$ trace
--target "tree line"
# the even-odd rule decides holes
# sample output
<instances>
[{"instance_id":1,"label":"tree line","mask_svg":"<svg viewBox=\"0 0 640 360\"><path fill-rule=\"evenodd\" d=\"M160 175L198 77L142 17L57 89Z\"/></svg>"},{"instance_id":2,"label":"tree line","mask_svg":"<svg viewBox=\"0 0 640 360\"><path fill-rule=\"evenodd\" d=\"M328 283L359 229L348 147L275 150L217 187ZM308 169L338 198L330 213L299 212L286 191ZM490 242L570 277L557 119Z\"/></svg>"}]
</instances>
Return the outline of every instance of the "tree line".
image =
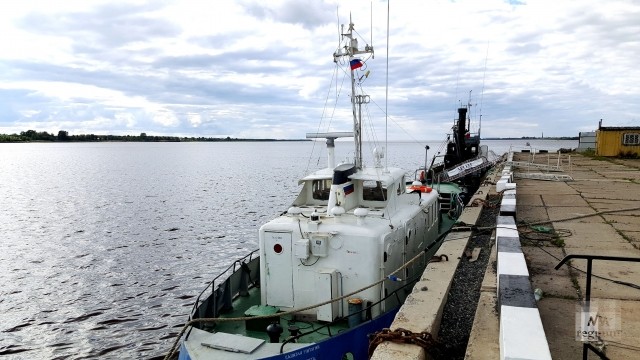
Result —
<instances>
[{"instance_id":1,"label":"tree line","mask_svg":"<svg viewBox=\"0 0 640 360\"><path fill-rule=\"evenodd\" d=\"M227 137L216 138L208 137L188 137L166 136L158 136L148 135L144 132L139 135L104 135L88 134L70 135L67 130L59 130L57 134L45 132L47 131L40 132L33 130L21 131L20 134L0 134L0 142L32 142L36 141L53 142L92 142L115 141L144 142L171 142L208 141L212 142L227 141L300 141L298 140L260 139L243 139Z\"/></svg>"}]
</instances>

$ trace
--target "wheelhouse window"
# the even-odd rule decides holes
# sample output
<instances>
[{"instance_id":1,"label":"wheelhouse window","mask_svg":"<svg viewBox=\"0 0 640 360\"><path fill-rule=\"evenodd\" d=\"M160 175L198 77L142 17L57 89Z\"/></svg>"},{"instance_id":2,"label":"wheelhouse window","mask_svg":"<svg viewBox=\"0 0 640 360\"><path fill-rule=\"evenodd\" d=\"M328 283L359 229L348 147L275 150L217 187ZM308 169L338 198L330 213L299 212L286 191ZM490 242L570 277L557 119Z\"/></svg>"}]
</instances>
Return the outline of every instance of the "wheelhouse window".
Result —
<instances>
[{"instance_id":1,"label":"wheelhouse window","mask_svg":"<svg viewBox=\"0 0 640 360\"><path fill-rule=\"evenodd\" d=\"M383 186L381 182L377 181L363 181L363 200L368 201L387 201L387 187Z\"/></svg>"},{"instance_id":2,"label":"wheelhouse window","mask_svg":"<svg viewBox=\"0 0 640 360\"><path fill-rule=\"evenodd\" d=\"M312 187L313 199L320 200L328 200L330 195L330 190L332 182L331 179L323 179L319 180L313 180Z\"/></svg>"},{"instance_id":3,"label":"wheelhouse window","mask_svg":"<svg viewBox=\"0 0 640 360\"><path fill-rule=\"evenodd\" d=\"M627 134L623 134L623 145L640 145L640 134L638 133L625 133Z\"/></svg>"}]
</instances>

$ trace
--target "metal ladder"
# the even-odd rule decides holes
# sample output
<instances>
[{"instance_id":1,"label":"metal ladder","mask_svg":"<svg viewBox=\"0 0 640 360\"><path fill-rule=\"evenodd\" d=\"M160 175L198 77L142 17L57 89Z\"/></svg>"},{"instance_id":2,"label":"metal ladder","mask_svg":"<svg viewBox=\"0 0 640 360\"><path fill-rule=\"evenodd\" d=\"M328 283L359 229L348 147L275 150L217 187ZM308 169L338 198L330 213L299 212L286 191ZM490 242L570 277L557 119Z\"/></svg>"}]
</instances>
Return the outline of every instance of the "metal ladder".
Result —
<instances>
[{"instance_id":1,"label":"metal ladder","mask_svg":"<svg viewBox=\"0 0 640 360\"><path fill-rule=\"evenodd\" d=\"M539 170L558 172L562 172L563 171L562 167L558 166L541 164L528 162L512 161L505 162L505 166L511 166L515 168L540 169Z\"/></svg>"},{"instance_id":2,"label":"metal ladder","mask_svg":"<svg viewBox=\"0 0 640 360\"><path fill-rule=\"evenodd\" d=\"M537 180L554 181L573 181L573 178L571 176L564 174L554 174L532 173L514 173L514 178L531 179Z\"/></svg>"}]
</instances>

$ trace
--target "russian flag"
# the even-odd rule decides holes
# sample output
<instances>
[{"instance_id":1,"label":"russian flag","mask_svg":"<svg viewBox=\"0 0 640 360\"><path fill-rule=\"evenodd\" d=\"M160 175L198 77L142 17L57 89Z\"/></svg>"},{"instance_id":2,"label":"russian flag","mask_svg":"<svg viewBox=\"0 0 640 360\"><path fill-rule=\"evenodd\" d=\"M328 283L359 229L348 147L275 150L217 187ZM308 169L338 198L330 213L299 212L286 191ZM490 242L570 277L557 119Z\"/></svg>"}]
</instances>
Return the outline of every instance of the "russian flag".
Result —
<instances>
[{"instance_id":1,"label":"russian flag","mask_svg":"<svg viewBox=\"0 0 640 360\"><path fill-rule=\"evenodd\" d=\"M345 196L350 194L354 192L354 186L353 184L349 184L343 188Z\"/></svg>"},{"instance_id":2,"label":"russian flag","mask_svg":"<svg viewBox=\"0 0 640 360\"><path fill-rule=\"evenodd\" d=\"M351 70L354 70L359 68L363 66L363 64L361 60L359 59L354 59L350 61L350 64Z\"/></svg>"}]
</instances>

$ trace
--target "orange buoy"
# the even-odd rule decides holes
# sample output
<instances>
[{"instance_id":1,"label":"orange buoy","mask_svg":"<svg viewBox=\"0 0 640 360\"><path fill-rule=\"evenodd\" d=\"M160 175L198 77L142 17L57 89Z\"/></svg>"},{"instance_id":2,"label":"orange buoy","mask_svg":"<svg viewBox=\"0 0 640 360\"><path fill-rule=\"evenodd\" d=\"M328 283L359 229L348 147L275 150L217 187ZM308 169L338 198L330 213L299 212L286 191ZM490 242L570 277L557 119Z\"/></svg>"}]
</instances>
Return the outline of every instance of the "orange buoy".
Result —
<instances>
[{"instance_id":1,"label":"orange buoy","mask_svg":"<svg viewBox=\"0 0 640 360\"><path fill-rule=\"evenodd\" d=\"M415 191L419 191L423 193L430 193L432 190L432 188L428 186L421 186L413 185L409 187L410 190Z\"/></svg>"}]
</instances>

